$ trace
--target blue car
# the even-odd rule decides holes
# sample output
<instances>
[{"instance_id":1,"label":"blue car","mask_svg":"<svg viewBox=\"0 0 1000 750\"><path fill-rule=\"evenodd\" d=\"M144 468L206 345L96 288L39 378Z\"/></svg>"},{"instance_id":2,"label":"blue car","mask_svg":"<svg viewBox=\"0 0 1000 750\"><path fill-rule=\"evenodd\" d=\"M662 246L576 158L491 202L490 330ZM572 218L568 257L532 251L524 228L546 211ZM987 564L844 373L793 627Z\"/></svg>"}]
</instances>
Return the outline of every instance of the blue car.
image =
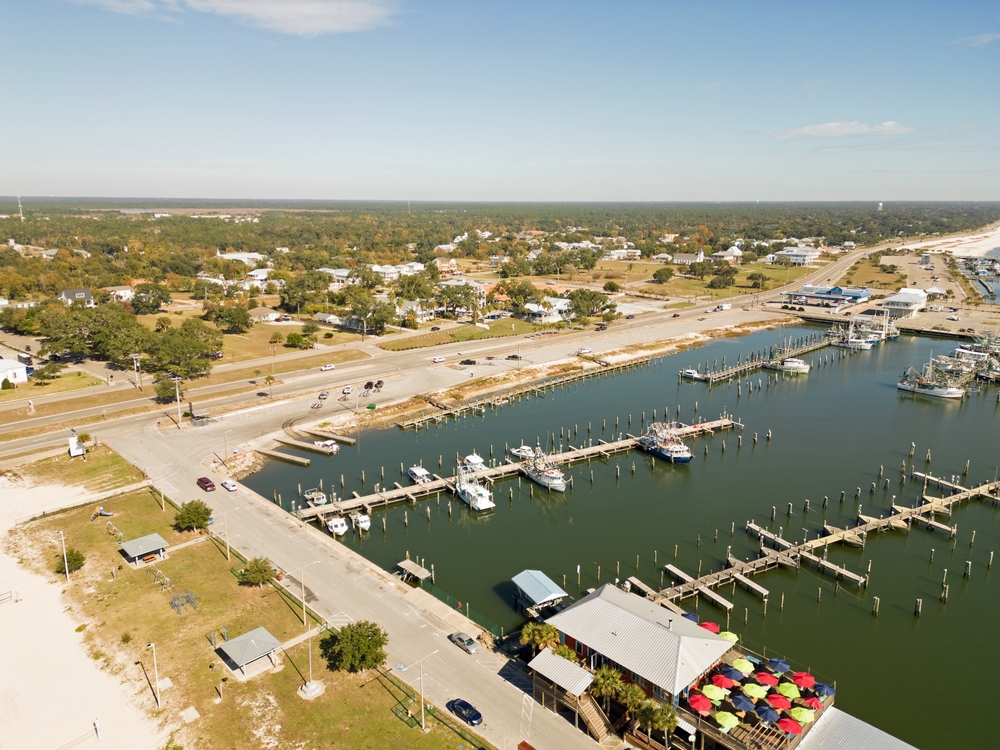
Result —
<instances>
[{"instance_id":1,"label":"blue car","mask_svg":"<svg viewBox=\"0 0 1000 750\"><path fill-rule=\"evenodd\" d=\"M473 706L466 701L461 699L456 699L446 704L448 709L454 714L472 726L480 725L483 719L482 714Z\"/></svg>"}]
</instances>

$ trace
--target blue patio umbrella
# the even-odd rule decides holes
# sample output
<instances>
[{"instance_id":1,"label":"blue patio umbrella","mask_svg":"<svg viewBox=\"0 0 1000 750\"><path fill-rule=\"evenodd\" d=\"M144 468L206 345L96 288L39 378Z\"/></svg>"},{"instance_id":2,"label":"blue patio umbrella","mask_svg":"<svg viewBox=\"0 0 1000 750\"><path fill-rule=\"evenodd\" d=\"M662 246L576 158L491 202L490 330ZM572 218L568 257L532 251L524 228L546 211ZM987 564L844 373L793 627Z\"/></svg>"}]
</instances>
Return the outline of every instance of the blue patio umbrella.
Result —
<instances>
[{"instance_id":1,"label":"blue patio umbrella","mask_svg":"<svg viewBox=\"0 0 1000 750\"><path fill-rule=\"evenodd\" d=\"M836 690L828 684L822 683L817 683L810 689L816 694L824 697L836 695Z\"/></svg>"},{"instance_id":2,"label":"blue patio umbrella","mask_svg":"<svg viewBox=\"0 0 1000 750\"><path fill-rule=\"evenodd\" d=\"M790 665L785 661L779 658L773 658L768 660L768 666L775 672L779 674L790 671Z\"/></svg>"},{"instance_id":3,"label":"blue patio umbrella","mask_svg":"<svg viewBox=\"0 0 1000 750\"><path fill-rule=\"evenodd\" d=\"M727 665L719 669L719 673L726 677L735 681L739 682L745 679L745 675L737 669L731 666Z\"/></svg>"},{"instance_id":4,"label":"blue patio umbrella","mask_svg":"<svg viewBox=\"0 0 1000 750\"><path fill-rule=\"evenodd\" d=\"M780 713L764 703L755 707L755 712L762 721L769 722L776 722L780 717Z\"/></svg>"},{"instance_id":5,"label":"blue patio umbrella","mask_svg":"<svg viewBox=\"0 0 1000 750\"><path fill-rule=\"evenodd\" d=\"M690 620L695 623L699 622L699 616L693 613L685 612L682 616L685 618Z\"/></svg>"},{"instance_id":6,"label":"blue patio umbrella","mask_svg":"<svg viewBox=\"0 0 1000 750\"><path fill-rule=\"evenodd\" d=\"M754 702L744 695L740 693L735 693L730 696L730 700L735 708L740 711L755 711L755 706Z\"/></svg>"}]
</instances>

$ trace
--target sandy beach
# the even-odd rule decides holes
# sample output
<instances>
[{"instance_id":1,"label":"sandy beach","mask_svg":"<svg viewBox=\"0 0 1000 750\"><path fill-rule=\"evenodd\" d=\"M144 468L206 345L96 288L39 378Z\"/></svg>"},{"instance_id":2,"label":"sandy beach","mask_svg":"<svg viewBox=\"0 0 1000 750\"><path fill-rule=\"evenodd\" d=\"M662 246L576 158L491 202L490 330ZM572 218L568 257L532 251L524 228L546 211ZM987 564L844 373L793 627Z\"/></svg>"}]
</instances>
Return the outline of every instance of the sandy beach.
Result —
<instances>
[{"instance_id":1,"label":"sandy beach","mask_svg":"<svg viewBox=\"0 0 1000 750\"><path fill-rule=\"evenodd\" d=\"M76 630L82 623L73 617L62 594L64 585L55 579L33 574L6 551L0 548L0 594L16 591L16 596L0 604L0 634L5 644L4 680L0 681L0 750L52 749L64 746L135 750L156 750L164 745L168 735L160 730L144 708L137 705L135 696L116 676L100 669L84 642L85 633ZM87 501L92 494L78 487L36 485L6 474L0 478L0 530L5 536L17 518ZM99 721L100 741L94 728Z\"/></svg>"},{"instance_id":2,"label":"sandy beach","mask_svg":"<svg viewBox=\"0 0 1000 750\"><path fill-rule=\"evenodd\" d=\"M1000 223L968 235L926 240L911 245L907 242L906 246L914 248L940 252L948 251L955 256L970 257L982 257L992 250L1000 250Z\"/></svg>"}]
</instances>

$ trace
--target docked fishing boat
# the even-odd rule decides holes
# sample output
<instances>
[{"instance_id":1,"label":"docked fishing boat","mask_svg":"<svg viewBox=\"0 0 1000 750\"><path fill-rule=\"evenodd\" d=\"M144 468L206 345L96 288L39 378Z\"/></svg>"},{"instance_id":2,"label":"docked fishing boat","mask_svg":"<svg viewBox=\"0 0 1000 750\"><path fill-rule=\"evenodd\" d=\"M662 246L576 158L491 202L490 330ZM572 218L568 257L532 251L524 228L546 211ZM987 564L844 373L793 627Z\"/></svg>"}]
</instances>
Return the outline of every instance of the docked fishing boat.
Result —
<instances>
[{"instance_id":1,"label":"docked fishing boat","mask_svg":"<svg viewBox=\"0 0 1000 750\"><path fill-rule=\"evenodd\" d=\"M563 472L543 453L538 453L533 459L524 463L524 471L531 480L552 491L562 492L566 490L567 484Z\"/></svg>"},{"instance_id":2,"label":"docked fishing boat","mask_svg":"<svg viewBox=\"0 0 1000 750\"><path fill-rule=\"evenodd\" d=\"M704 375L694 368L688 368L682 371L682 377L686 379L700 381L706 381L709 379L707 375Z\"/></svg>"},{"instance_id":3,"label":"docked fishing boat","mask_svg":"<svg viewBox=\"0 0 1000 750\"><path fill-rule=\"evenodd\" d=\"M873 342L870 335L863 335L856 333L854 321L851 320L846 331L840 327L833 329L830 333L831 341L831 345L835 347L856 350L870 350L873 346Z\"/></svg>"},{"instance_id":4,"label":"docked fishing boat","mask_svg":"<svg viewBox=\"0 0 1000 750\"><path fill-rule=\"evenodd\" d=\"M920 373L911 367L902 376L896 387L900 390L931 397L951 399L960 399L964 397L966 391L951 381L940 371L936 367L933 357Z\"/></svg>"},{"instance_id":5,"label":"docked fishing boat","mask_svg":"<svg viewBox=\"0 0 1000 750\"><path fill-rule=\"evenodd\" d=\"M327 520L327 527L329 532L335 536L342 536L348 532L348 526L345 520L342 516L335 516Z\"/></svg>"},{"instance_id":6,"label":"docked fishing boat","mask_svg":"<svg viewBox=\"0 0 1000 750\"><path fill-rule=\"evenodd\" d=\"M508 452L511 457L517 461L529 461L535 458L535 451L529 446L522 445L518 447L509 449Z\"/></svg>"},{"instance_id":7,"label":"docked fishing boat","mask_svg":"<svg viewBox=\"0 0 1000 750\"><path fill-rule=\"evenodd\" d=\"M407 474L414 483L419 484L424 484L432 481L432 476L429 471L420 466L412 466L407 470Z\"/></svg>"},{"instance_id":8,"label":"docked fishing boat","mask_svg":"<svg viewBox=\"0 0 1000 750\"><path fill-rule=\"evenodd\" d=\"M774 367L776 370L788 373L799 374L808 374L811 369L811 365L801 359L792 357L785 357L778 362Z\"/></svg>"},{"instance_id":9,"label":"docked fishing boat","mask_svg":"<svg viewBox=\"0 0 1000 750\"><path fill-rule=\"evenodd\" d=\"M314 488L303 493L303 497L307 504L314 507L327 504L328 499L325 493L318 489Z\"/></svg>"},{"instance_id":10,"label":"docked fishing boat","mask_svg":"<svg viewBox=\"0 0 1000 750\"><path fill-rule=\"evenodd\" d=\"M677 436L676 431L670 424L657 422L650 425L646 434L638 440L638 446L652 455L673 463L688 463L692 461L693 455L687 445Z\"/></svg>"},{"instance_id":11,"label":"docked fishing boat","mask_svg":"<svg viewBox=\"0 0 1000 750\"><path fill-rule=\"evenodd\" d=\"M495 504L492 500L492 493L478 481L474 474L460 466L455 486L458 495L472 510L482 511L494 508Z\"/></svg>"},{"instance_id":12,"label":"docked fishing boat","mask_svg":"<svg viewBox=\"0 0 1000 750\"><path fill-rule=\"evenodd\" d=\"M371 526L371 517L365 513L358 512L351 515L351 519L355 527L361 531L368 531Z\"/></svg>"},{"instance_id":13,"label":"docked fishing boat","mask_svg":"<svg viewBox=\"0 0 1000 750\"><path fill-rule=\"evenodd\" d=\"M332 439L325 440L317 440L313 443L318 447L329 450L331 454L335 454L339 453L340 447L336 441Z\"/></svg>"},{"instance_id":14,"label":"docked fishing boat","mask_svg":"<svg viewBox=\"0 0 1000 750\"><path fill-rule=\"evenodd\" d=\"M474 452L462 459L462 467L471 472L477 472L486 468L486 463L484 459L476 453Z\"/></svg>"}]
</instances>

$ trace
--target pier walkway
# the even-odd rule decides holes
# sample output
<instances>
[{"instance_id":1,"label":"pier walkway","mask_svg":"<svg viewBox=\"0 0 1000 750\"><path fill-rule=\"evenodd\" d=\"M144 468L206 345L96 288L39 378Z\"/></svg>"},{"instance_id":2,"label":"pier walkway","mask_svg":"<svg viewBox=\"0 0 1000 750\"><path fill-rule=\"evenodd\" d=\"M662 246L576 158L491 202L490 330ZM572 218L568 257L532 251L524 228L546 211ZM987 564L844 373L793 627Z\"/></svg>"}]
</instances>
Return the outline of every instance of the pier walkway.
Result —
<instances>
[{"instance_id":1,"label":"pier walkway","mask_svg":"<svg viewBox=\"0 0 1000 750\"><path fill-rule=\"evenodd\" d=\"M397 482L392 489L387 488L367 495L341 499L327 505L303 508L295 513L300 518L305 519L333 513L344 513L361 509L368 510L398 502L415 502L420 498L435 495L443 491L454 492L455 479L433 475L434 479L426 483L402 487ZM614 454L634 449L638 441L637 437L630 435L622 439L613 441L599 440L591 445L576 447L569 445L569 450L549 456L555 465L572 464L591 459L607 458ZM722 417L716 420L690 425L680 425L675 433L682 439L743 427L741 423L728 417ZM490 483L523 472L522 462L508 461L478 471L473 476Z\"/></svg>"},{"instance_id":2,"label":"pier walkway","mask_svg":"<svg viewBox=\"0 0 1000 750\"><path fill-rule=\"evenodd\" d=\"M760 546L759 556L753 560L741 561L727 553L726 567L695 579L670 563L663 569L680 582L658 591L641 588L648 599L673 609L677 601L696 595L702 595L728 612L734 606L714 592L713 588L729 584L740 584L767 601L767 590L750 580L753 575L780 566L796 568L807 562L839 579L867 587L868 576L855 573L826 559L827 551L832 544L842 543L864 547L868 534L896 530L908 530L913 522L932 530L944 531L954 538L958 526L949 526L934 519L935 514L950 515L953 507L965 501L980 497L995 499L1000 486L1000 480L967 488L949 481L919 472L914 472L910 475L925 482L921 503L912 507L893 505L890 516L876 518L858 513L858 522L854 528L844 530L826 524L816 538L796 543L785 539L751 520L746 522L745 533L757 536ZM953 493L941 498L926 495L926 487L932 483L949 490Z\"/></svg>"},{"instance_id":3,"label":"pier walkway","mask_svg":"<svg viewBox=\"0 0 1000 750\"><path fill-rule=\"evenodd\" d=\"M817 340L809 341L795 348L775 350L766 357L760 357L741 362L736 365L718 370L709 370L706 365L706 372L701 375L701 380L711 385L732 380L749 374L765 367L776 365L781 359L792 357L798 357L826 347L830 345L830 340L824 337ZM680 375L683 377L683 370Z\"/></svg>"}]
</instances>

